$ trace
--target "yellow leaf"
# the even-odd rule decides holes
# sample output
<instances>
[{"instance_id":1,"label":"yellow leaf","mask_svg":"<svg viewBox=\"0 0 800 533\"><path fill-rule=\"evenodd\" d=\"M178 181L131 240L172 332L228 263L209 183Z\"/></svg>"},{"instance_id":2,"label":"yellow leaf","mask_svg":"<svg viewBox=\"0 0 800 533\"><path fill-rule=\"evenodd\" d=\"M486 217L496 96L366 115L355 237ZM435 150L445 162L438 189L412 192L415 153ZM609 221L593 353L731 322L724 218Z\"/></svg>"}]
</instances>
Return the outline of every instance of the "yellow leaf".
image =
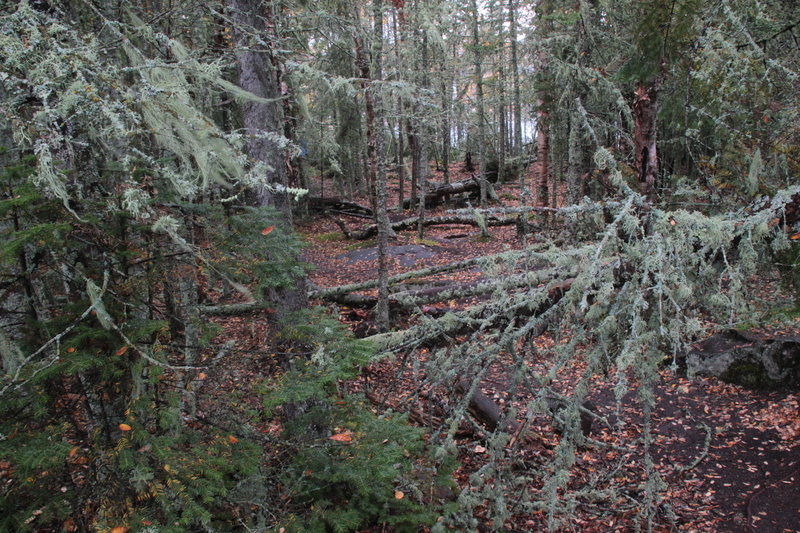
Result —
<instances>
[{"instance_id":1,"label":"yellow leaf","mask_svg":"<svg viewBox=\"0 0 800 533\"><path fill-rule=\"evenodd\" d=\"M395 491L394 495L395 499L400 500L404 498L404 494L403 492L398 490L399 491Z\"/></svg>"},{"instance_id":2,"label":"yellow leaf","mask_svg":"<svg viewBox=\"0 0 800 533\"><path fill-rule=\"evenodd\" d=\"M129 425L124 423L122 423L118 426L121 431L131 431L132 429L133 428Z\"/></svg>"}]
</instances>

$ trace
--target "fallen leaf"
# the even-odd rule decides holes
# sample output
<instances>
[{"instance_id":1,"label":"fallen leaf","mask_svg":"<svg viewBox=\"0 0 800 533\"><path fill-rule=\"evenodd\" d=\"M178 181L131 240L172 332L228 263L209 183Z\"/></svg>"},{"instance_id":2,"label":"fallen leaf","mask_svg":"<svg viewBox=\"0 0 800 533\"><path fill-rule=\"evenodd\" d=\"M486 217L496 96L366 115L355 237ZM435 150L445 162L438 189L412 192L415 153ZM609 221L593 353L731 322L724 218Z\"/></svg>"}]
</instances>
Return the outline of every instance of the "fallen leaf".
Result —
<instances>
[{"instance_id":1,"label":"fallen leaf","mask_svg":"<svg viewBox=\"0 0 800 533\"><path fill-rule=\"evenodd\" d=\"M125 526L118 526L113 528L112 527L111 533L127 533L130 529L129 527Z\"/></svg>"},{"instance_id":2,"label":"fallen leaf","mask_svg":"<svg viewBox=\"0 0 800 533\"><path fill-rule=\"evenodd\" d=\"M394 495L395 499L400 500L404 498L404 494L403 492L398 490L399 491L395 491Z\"/></svg>"},{"instance_id":3,"label":"fallen leaf","mask_svg":"<svg viewBox=\"0 0 800 533\"><path fill-rule=\"evenodd\" d=\"M270 226L265 228L261 231L261 234L265 236L270 234L274 229L274 226Z\"/></svg>"},{"instance_id":4,"label":"fallen leaf","mask_svg":"<svg viewBox=\"0 0 800 533\"><path fill-rule=\"evenodd\" d=\"M329 439L339 442L347 443L351 442L353 438L353 434L349 430L344 432L335 434L329 437Z\"/></svg>"},{"instance_id":5,"label":"fallen leaf","mask_svg":"<svg viewBox=\"0 0 800 533\"><path fill-rule=\"evenodd\" d=\"M120 423L118 427L121 431L131 431L132 429L133 428L129 425L124 423Z\"/></svg>"},{"instance_id":6,"label":"fallen leaf","mask_svg":"<svg viewBox=\"0 0 800 533\"><path fill-rule=\"evenodd\" d=\"M128 346L126 345L118 349L115 353L116 356L121 356L125 354L128 350Z\"/></svg>"},{"instance_id":7,"label":"fallen leaf","mask_svg":"<svg viewBox=\"0 0 800 533\"><path fill-rule=\"evenodd\" d=\"M67 354L68 353L74 353L76 350L76 348L72 347L70 347L66 349Z\"/></svg>"},{"instance_id":8,"label":"fallen leaf","mask_svg":"<svg viewBox=\"0 0 800 533\"><path fill-rule=\"evenodd\" d=\"M235 444L239 441L238 440L235 436L231 435L229 435L228 434L227 439L231 444Z\"/></svg>"},{"instance_id":9,"label":"fallen leaf","mask_svg":"<svg viewBox=\"0 0 800 533\"><path fill-rule=\"evenodd\" d=\"M476 454L477 453L482 453L486 452L486 448L480 445L477 445L474 450Z\"/></svg>"}]
</instances>

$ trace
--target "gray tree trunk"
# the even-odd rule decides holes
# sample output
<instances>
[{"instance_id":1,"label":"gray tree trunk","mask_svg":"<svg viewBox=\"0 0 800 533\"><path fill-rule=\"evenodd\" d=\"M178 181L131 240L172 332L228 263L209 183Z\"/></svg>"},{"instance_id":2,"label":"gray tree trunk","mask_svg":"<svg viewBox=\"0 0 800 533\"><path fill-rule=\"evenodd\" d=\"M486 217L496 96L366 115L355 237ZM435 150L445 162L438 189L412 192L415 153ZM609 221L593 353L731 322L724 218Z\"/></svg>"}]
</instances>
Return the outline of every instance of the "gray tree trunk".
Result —
<instances>
[{"instance_id":1,"label":"gray tree trunk","mask_svg":"<svg viewBox=\"0 0 800 533\"><path fill-rule=\"evenodd\" d=\"M485 208L487 204L487 188L485 171L486 167L485 132L485 117L483 83L481 42L479 32L479 18L480 14L476 0L472 0L473 21L472 26L472 32L474 51L474 73L476 86L478 131L479 174L480 190L480 204L481 208Z\"/></svg>"},{"instance_id":2,"label":"gray tree trunk","mask_svg":"<svg viewBox=\"0 0 800 533\"><path fill-rule=\"evenodd\" d=\"M283 135L283 115L280 102L281 91L276 69L272 63L273 53L265 43L274 32L271 20L272 0L227 0L234 23L233 33L239 72L239 85L244 89L261 98L274 100L268 103L252 101L243 103L243 118L248 138L247 143L248 154L253 161L263 163L268 167L264 178L265 184L254 191L257 205L275 207L282 212L291 227L291 209L290 198L286 193L273 191L268 185L288 186L284 150L270 137Z\"/></svg>"}]
</instances>

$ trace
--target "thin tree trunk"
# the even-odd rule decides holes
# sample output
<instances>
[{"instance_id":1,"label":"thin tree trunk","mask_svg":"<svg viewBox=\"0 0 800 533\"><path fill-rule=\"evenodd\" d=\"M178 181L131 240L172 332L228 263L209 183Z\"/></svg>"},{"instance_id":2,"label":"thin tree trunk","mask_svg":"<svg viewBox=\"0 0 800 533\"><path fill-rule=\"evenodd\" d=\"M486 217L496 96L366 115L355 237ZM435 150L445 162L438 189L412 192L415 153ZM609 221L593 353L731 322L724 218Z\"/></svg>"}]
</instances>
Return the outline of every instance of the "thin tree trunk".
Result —
<instances>
[{"instance_id":1,"label":"thin tree trunk","mask_svg":"<svg viewBox=\"0 0 800 533\"><path fill-rule=\"evenodd\" d=\"M522 115L519 77L516 12L516 0L508 0L509 20L509 37L511 44L511 69L513 89L514 138L513 149L514 156L518 158L522 155ZM524 172L519 171L521 185L524 179Z\"/></svg>"},{"instance_id":2,"label":"thin tree trunk","mask_svg":"<svg viewBox=\"0 0 800 533\"><path fill-rule=\"evenodd\" d=\"M419 121L418 131L419 137L419 143L420 173L418 182L420 186L420 199L418 213L418 237L421 241L424 238L425 218L427 183L430 165L427 149L425 135L425 128L421 117L421 113L416 113ZM420 69L421 73L421 87L426 90L429 85L429 81L427 73L429 68L428 53L428 43L427 30L422 35L422 49Z\"/></svg>"},{"instance_id":3,"label":"thin tree trunk","mask_svg":"<svg viewBox=\"0 0 800 533\"><path fill-rule=\"evenodd\" d=\"M549 196L549 138L547 130L547 112L543 109L543 105L541 99L536 103L540 106L537 112L537 151L536 174L537 187L536 196L536 205L543 207L548 206Z\"/></svg>"},{"instance_id":4,"label":"thin tree trunk","mask_svg":"<svg viewBox=\"0 0 800 533\"><path fill-rule=\"evenodd\" d=\"M474 51L474 74L476 86L476 102L478 118L478 137L477 141L478 145L479 161L480 203L481 208L485 208L487 204L487 188L485 171L486 167L485 128L485 116L483 86L482 55L479 31L479 18L480 14L478 9L477 0L472 0L473 21L472 28L472 32Z\"/></svg>"},{"instance_id":5,"label":"thin tree trunk","mask_svg":"<svg viewBox=\"0 0 800 533\"><path fill-rule=\"evenodd\" d=\"M658 79L647 84L639 82L635 91L633 108L634 126L635 167L641 192L653 203L657 197L656 184L659 168L659 161L657 149L657 135L656 122L658 110Z\"/></svg>"},{"instance_id":6,"label":"thin tree trunk","mask_svg":"<svg viewBox=\"0 0 800 533\"><path fill-rule=\"evenodd\" d=\"M388 276L388 264L387 255L389 234L391 230L387 210L387 184L384 160L384 140L383 129L384 119L381 93L373 84L365 89L365 101L367 96L371 96L374 106L373 135L375 148L371 165L376 175L374 180L376 187L376 222L378 229L378 299L376 307L376 321L379 331L386 331L389 327L389 312L388 295L389 291ZM374 80L380 81L383 76L382 60L383 46L383 5L382 0L374 0L373 9L373 60L375 67ZM365 79L369 80L369 70L365 74ZM374 130L377 123L379 132Z\"/></svg>"},{"instance_id":7,"label":"thin tree trunk","mask_svg":"<svg viewBox=\"0 0 800 533\"><path fill-rule=\"evenodd\" d=\"M450 130L451 129L450 116L451 102L450 93L452 89L452 81L446 66L446 60L442 59L442 74L440 87L441 93L442 118L441 125L442 142L441 146L442 154L442 161L443 183L447 185L450 181L449 167L450 161L451 135Z\"/></svg>"}]
</instances>

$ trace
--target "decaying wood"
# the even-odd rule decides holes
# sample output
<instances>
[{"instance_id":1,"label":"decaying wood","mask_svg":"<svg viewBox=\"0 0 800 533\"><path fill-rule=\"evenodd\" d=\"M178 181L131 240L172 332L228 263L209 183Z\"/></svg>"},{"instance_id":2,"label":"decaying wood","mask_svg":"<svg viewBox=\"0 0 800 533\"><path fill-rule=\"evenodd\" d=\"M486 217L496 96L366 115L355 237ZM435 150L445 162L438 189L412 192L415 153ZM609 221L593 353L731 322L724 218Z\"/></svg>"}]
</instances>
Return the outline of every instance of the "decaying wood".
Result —
<instances>
[{"instance_id":1,"label":"decaying wood","mask_svg":"<svg viewBox=\"0 0 800 533\"><path fill-rule=\"evenodd\" d=\"M479 304L459 313L448 313L440 318L427 321L423 324L400 331L377 334L366 338L378 348L378 356L385 355L410 346L433 345L440 345L451 341L453 336L469 333L481 329L501 326L523 316L539 316L558 303L574 283L574 278L551 281L547 286L526 291L512 296L502 309L498 309L496 303L491 301ZM538 291L547 291L547 295L538 306L531 306L531 301L536 301L531 292ZM542 283L553 277L551 271L530 273L539 276L538 281ZM533 277L531 285L535 285Z\"/></svg>"},{"instance_id":2,"label":"decaying wood","mask_svg":"<svg viewBox=\"0 0 800 533\"><path fill-rule=\"evenodd\" d=\"M497 404L477 387L472 390L472 384L467 378L462 378L456 382L455 389L457 393L462 396L469 394L469 412L480 422L486 426L489 431L496 432L502 421L502 431L512 434L516 434L520 430L520 425L516 420L509 418L505 418L503 413Z\"/></svg>"},{"instance_id":3,"label":"decaying wood","mask_svg":"<svg viewBox=\"0 0 800 533\"><path fill-rule=\"evenodd\" d=\"M543 273L539 271L534 271L508 276L500 280L478 280L462 283L453 283L440 286L431 286L413 290L399 291L389 295L390 305L394 308L413 308L417 306L448 300L458 300L486 295L499 290L510 291L541 282ZM369 295L340 293L326 298L330 301L353 307L363 307L374 306L378 300L375 296ZM555 271L549 269L543 275L555 276Z\"/></svg>"},{"instance_id":4,"label":"decaying wood","mask_svg":"<svg viewBox=\"0 0 800 533\"><path fill-rule=\"evenodd\" d=\"M309 208L316 211L334 213L362 218L375 218L372 209L353 202L346 201L338 198L318 197L309 197L308 202Z\"/></svg>"},{"instance_id":5,"label":"decaying wood","mask_svg":"<svg viewBox=\"0 0 800 533\"><path fill-rule=\"evenodd\" d=\"M450 197L457 194L476 192L480 192L480 184L478 180L473 177L467 180L437 185L428 191L425 196L425 205L429 207L438 205ZM411 200L405 200L403 204L403 209L409 209L411 205Z\"/></svg>"},{"instance_id":6,"label":"decaying wood","mask_svg":"<svg viewBox=\"0 0 800 533\"><path fill-rule=\"evenodd\" d=\"M424 227L443 225L467 225L477 227L481 226L473 216L448 215L444 216L426 218L423 223ZM374 224L359 232L355 233L343 230L346 237L358 240L365 240L377 235L377 225ZM394 223L390 226L393 231L400 231L413 229L417 229L419 217L411 217ZM516 223L516 217L503 218L491 217L486 217L486 225L490 227L512 225Z\"/></svg>"},{"instance_id":7,"label":"decaying wood","mask_svg":"<svg viewBox=\"0 0 800 533\"><path fill-rule=\"evenodd\" d=\"M198 313L208 316L230 316L239 315L251 312L258 311L274 312L275 302L253 301L244 303L230 304L214 305L198 306Z\"/></svg>"},{"instance_id":8,"label":"decaying wood","mask_svg":"<svg viewBox=\"0 0 800 533\"><path fill-rule=\"evenodd\" d=\"M537 243L519 251L505 252L483 257L477 257L445 265L441 265L407 272L389 277L390 286L408 279L421 278L443 273L463 270L481 264L491 264L501 261L509 261L523 259L529 254L537 253L547 248L548 243ZM377 287L377 279L367 281L322 289L315 289L309 292L309 299L329 299L338 295Z\"/></svg>"}]
</instances>

